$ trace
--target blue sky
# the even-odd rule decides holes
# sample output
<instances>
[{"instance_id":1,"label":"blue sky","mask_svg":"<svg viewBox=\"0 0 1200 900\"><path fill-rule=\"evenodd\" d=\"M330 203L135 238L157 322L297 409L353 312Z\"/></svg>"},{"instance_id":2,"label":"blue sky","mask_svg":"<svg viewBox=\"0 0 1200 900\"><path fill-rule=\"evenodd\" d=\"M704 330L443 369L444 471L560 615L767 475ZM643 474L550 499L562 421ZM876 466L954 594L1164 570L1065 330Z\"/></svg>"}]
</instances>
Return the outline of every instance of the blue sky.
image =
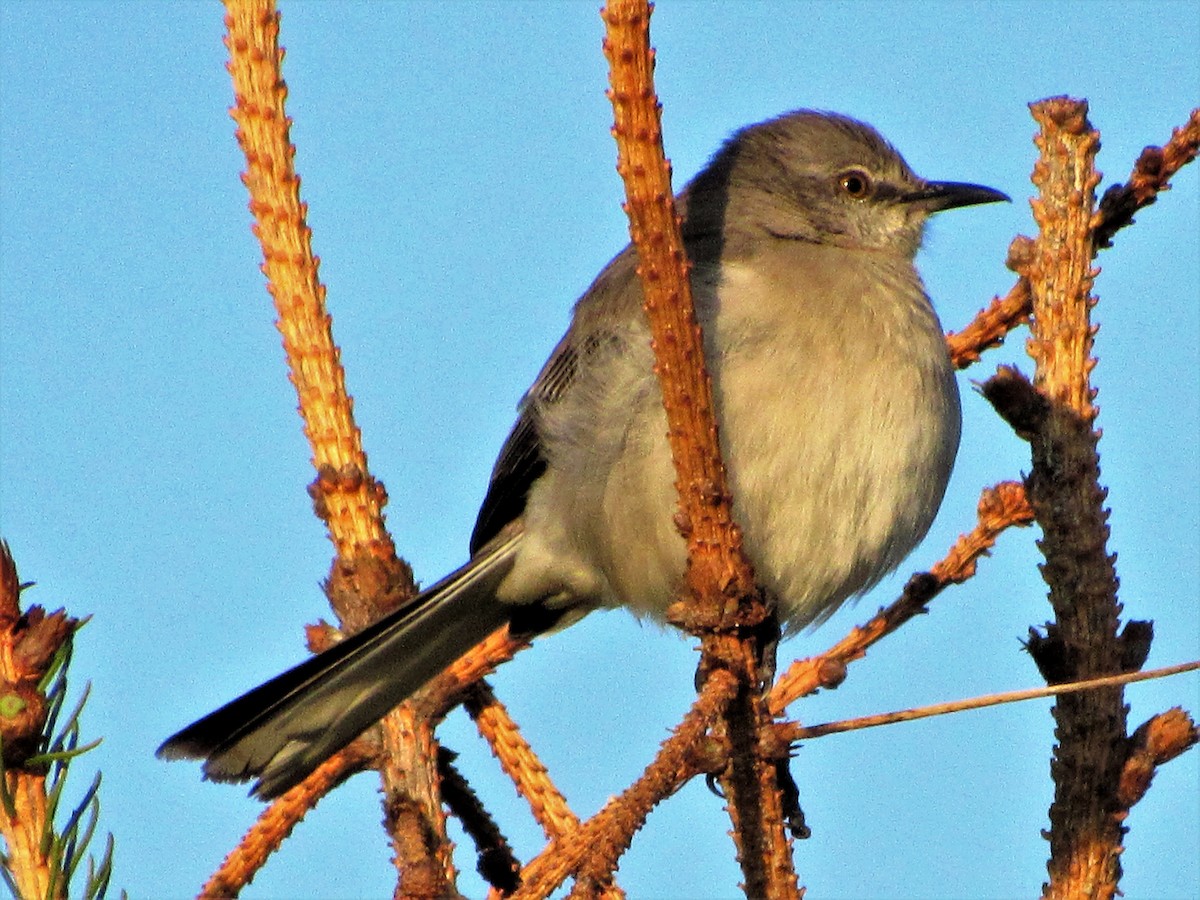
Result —
<instances>
[{"instance_id":1,"label":"blue sky","mask_svg":"<svg viewBox=\"0 0 1200 900\"><path fill-rule=\"evenodd\" d=\"M217 4L20 3L0 2L0 530L11 544L32 602L94 616L76 644L75 684L94 683L83 731L105 743L78 765L78 790L102 767L103 827L117 835L115 883L139 897L192 894L258 811L240 788L200 783L197 766L156 762L152 749L179 726L303 657L301 624L329 614L318 587L331 553L304 489L312 475L249 225ZM476 506L518 399L565 326L571 303L626 240L595 1L564 3L284 3L283 36L297 164L371 468L390 490L389 527L425 583L462 562ZM837 110L874 123L925 177L988 183L1016 199L935 219L919 263L946 328L958 328L1014 279L1002 263L1011 236L1030 232L1031 100L1062 93L1089 98L1102 139L1100 170L1121 181L1144 144L1162 142L1200 100L1200 30L1193 3L705 3L662 0L653 21L667 150L681 185L733 128L800 106ZM796 848L797 869L815 897L1003 897L1035 894L1044 878L1052 721L1048 700L808 742L793 765L814 837ZM1102 256L1096 285L1102 466L1126 614L1157 623L1150 666L1200 658L1200 357L1200 189L1195 165ZM494 680L578 812L587 816L635 777L688 705L696 655L686 640L620 612L600 614L535 646ZM1008 532L978 575L853 667L845 686L792 707L811 723L1039 683L1018 641L1049 616L1032 530ZM373 776L361 776L322 803L245 894L250 897L386 896L393 884ZM1028 469L1028 451L969 388L1005 362L1030 370L1020 333L963 376L965 436L952 486L928 541L870 597L784 647L785 660L820 650L892 597L909 572L929 566L972 521L979 488ZM739 878L719 801L696 783L653 814L618 876L632 897L735 897ZM1200 893L1200 754L1168 764L1128 820L1126 898L1184 898ZM525 859L540 847L539 833L469 726L456 716L442 732ZM1200 713L1195 675L1129 688L1130 726L1176 704ZM482 894L469 854L461 855L463 892Z\"/></svg>"}]
</instances>

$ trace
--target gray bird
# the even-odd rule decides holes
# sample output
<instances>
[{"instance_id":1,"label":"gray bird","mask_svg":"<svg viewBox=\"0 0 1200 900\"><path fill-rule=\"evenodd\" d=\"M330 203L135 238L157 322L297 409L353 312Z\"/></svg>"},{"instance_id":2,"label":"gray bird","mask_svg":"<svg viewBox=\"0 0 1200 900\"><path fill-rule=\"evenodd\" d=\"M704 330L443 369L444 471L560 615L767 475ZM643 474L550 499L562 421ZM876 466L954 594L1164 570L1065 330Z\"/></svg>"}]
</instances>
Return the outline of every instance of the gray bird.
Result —
<instances>
[{"instance_id":1,"label":"gray bird","mask_svg":"<svg viewBox=\"0 0 1200 900\"><path fill-rule=\"evenodd\" d=\"M684 236L734 507L758 581L789 631L820 621L896 567L926 533L939 506L956 456L961 424L959 396L940 324L913 263L928 216L940 210L1010 199L1001 192L974 184L923 181L873 128L844 116L801 110L742 129L731 137L678 197ZM572 323L520 405L519 417L500 454L472 536L469 562L387 617L204 717L163 743L159 756L204 758L204 775L219 782L258 779L251 793L269 799L288 789L486 636L505 625L529 634L560 627L595 608L621 606L658 619L679 595L687 548L673 521L677 503L666 424L632 246L624 249L604 269L575 306Z\"/></svg>"}]
</instances>

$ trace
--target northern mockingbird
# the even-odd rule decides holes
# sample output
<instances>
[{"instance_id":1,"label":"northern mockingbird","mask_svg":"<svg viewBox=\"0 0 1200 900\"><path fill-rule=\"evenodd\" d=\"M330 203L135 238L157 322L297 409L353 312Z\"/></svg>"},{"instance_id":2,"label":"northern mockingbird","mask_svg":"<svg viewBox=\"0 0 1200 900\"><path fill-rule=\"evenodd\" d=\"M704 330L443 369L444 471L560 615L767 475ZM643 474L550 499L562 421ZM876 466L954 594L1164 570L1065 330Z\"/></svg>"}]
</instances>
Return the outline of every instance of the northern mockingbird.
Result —
<instances>
[{"instance_id":1,"label":"northern mockingbird","mask_svg":"<svg viewBox=\"0 0 1200 900\"><path fill-rule=\"evenodd\" d=\"M940 324L913 263L928 216L941 210L1009 199L987 186L921 180L875 129L845 116L798 110L736 132L680 194L678 201L734 507L759 584L790 631L821 620L898 565L931 526L951 472L960 436L960 400ZM279 795L499 626L535 633L565 624L594 608L622 606L659 619L680 593L686 546L673 521L678 499L633 247L626 247L606 266L575 306L572 323L520 405L518 420L501 451L472 536L470 561L389 616L201 719L163 743L160 756L204 758L204 775L218 781L258 779L252 792L265 799Z\"/></svg>"}]
</instances>

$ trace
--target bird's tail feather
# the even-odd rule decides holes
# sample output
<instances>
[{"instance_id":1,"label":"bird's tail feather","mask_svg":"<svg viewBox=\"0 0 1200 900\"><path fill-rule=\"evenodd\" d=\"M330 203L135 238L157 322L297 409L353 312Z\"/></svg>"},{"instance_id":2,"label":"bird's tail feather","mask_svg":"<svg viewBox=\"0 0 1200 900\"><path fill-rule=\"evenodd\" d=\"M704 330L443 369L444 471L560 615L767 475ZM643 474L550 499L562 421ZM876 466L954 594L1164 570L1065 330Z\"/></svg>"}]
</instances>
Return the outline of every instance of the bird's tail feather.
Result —
<instances>
[{"instance_id":1,"label":"bird's tail feather","mask_svg":"<svg viewBox=\"0 0 1200 900\"><path fill-rule=\"evenodd\" d=\"M478 642L509 621L509 608L494 597L498 586L510 570L520 533L487 546L469 563L418 595L411 603L320 654L252 690L170 737L157 751L160 758L205 758L204 774L216 781L240 781L259 777L251 792L265 799L275 797L301 781L320 764Z\"/></svg>"}]
</instances>

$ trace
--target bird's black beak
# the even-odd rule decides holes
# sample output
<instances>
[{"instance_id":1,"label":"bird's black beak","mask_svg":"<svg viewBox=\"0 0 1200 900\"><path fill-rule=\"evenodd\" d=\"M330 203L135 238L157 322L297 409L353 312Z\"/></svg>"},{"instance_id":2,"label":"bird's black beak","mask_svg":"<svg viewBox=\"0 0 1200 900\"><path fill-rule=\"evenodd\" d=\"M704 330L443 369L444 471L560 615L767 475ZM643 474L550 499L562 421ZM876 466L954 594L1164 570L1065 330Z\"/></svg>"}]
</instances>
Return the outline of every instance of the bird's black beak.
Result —
<instances>
[{"instance_id":1,"label":"bird's black beak","mask_svg":"<svg viewBox=\"0 0 1200 900\"><path fill-rule=\"evenodd\" d=\"M904 194L902 198L904 202L917 204L923 207L930 213L961 207L1002 201L1011 203L1011 198L1003 192L977 184L943 181L945 182L926 182L918 189Z\"/></svg>"}]
</instances>

